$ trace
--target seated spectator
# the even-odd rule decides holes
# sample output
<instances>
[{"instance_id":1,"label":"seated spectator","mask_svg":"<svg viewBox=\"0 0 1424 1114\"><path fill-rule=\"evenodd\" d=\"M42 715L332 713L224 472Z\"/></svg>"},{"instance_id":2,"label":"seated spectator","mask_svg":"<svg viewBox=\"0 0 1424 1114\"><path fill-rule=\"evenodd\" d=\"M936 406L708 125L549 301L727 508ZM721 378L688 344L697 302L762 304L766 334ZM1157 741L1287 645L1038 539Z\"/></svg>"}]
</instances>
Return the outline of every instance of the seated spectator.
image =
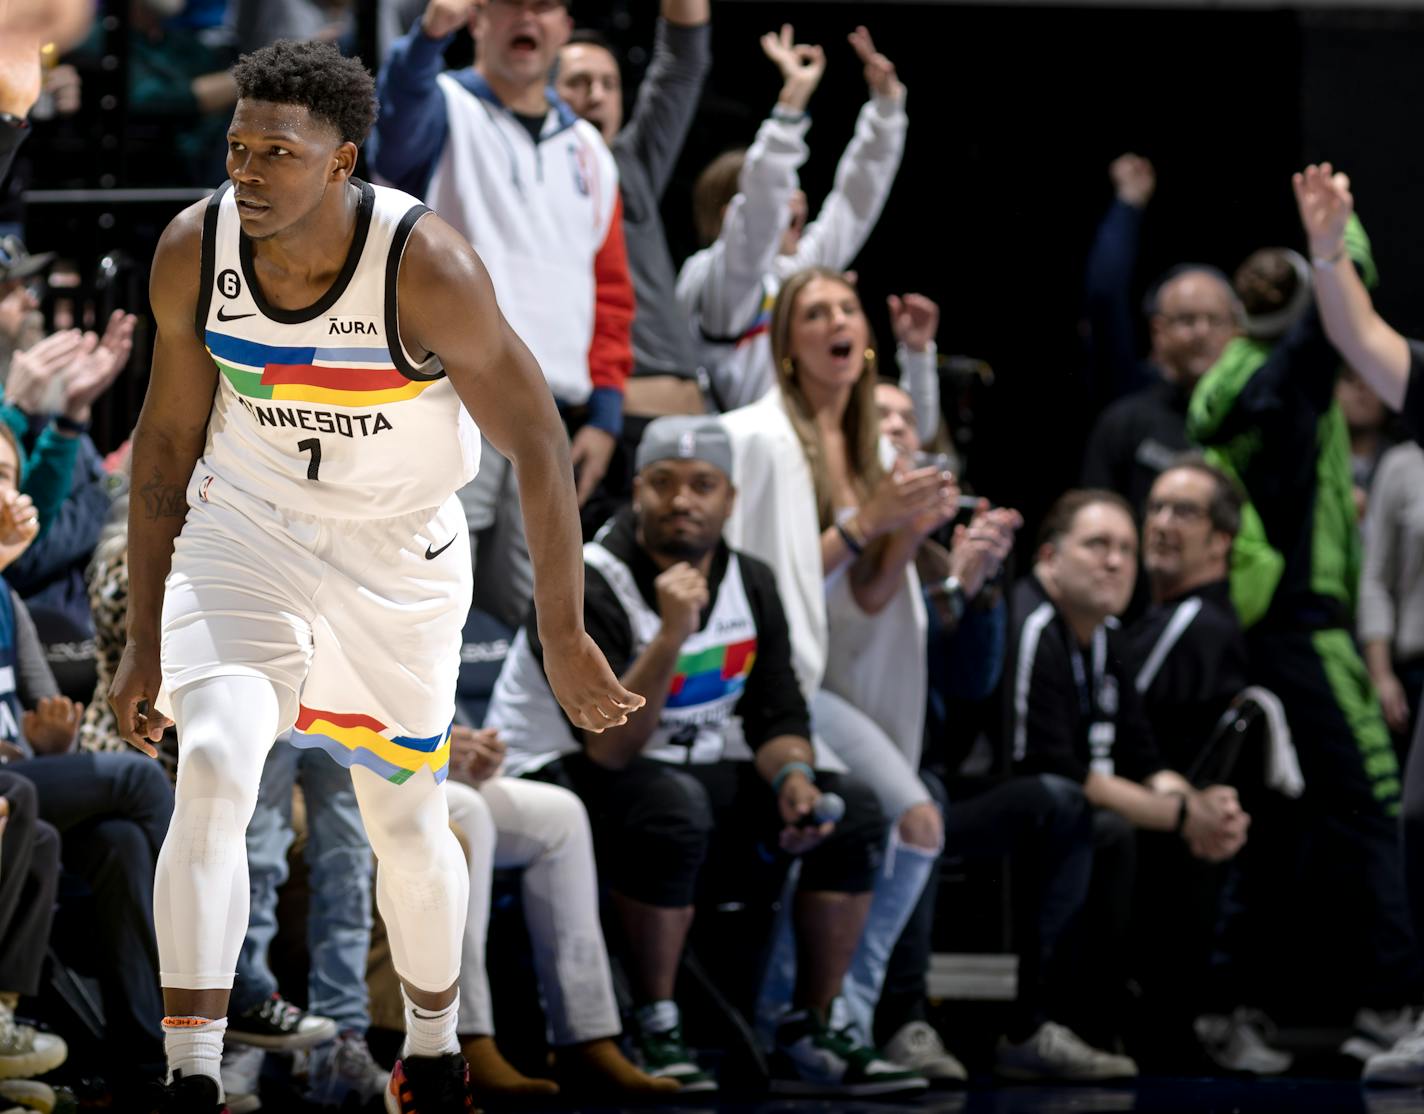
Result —
<instances>
[{"instance_id":1,"label":"seated spectator","mask_svg":"<svg viewBox=\"0 0 1424 1114\"><path fill-rule=\"evenodd\" d=\"M919 773L926 698L926 618L915 561L926 538L954 517L958 492L952 477L935 466L906 469L880 441L875 407L876 355L859 296L845 275L814 267L789 278L775 302L771 330L779 388L724 418L745 484L732 511L727 538L772 567L787 614L795 673L812 712L817 747L873 789L892 827L885 869L877 876L875 901L844 990L852 1021L868 1041L889 957L939 858L943 836L942 817ZM784 936L770 966L767 1005L784 999L791 940Z\"/></svg>"},{"instance_id":2,"label":"seated spectator","mask_svg":"<svg viewBox=\"0 0 1424 1114\"><path fill-rule=\"evenodd\" d=\"M1364 523L1363 559L1358 617L1358 632L1371 680L1380 696L1382 709L1401 755L1407 750L1424 688L1424 546L1419 532L1424 529L1424 449L1413 439L1388 450L1381 459L1370 494L1369 507ZM1424 926L1424 906L1416 910L1416 923Z\"/></svg>"},{"instance_id":3,"label":"seated spectator","mask_svg":"<svg viewBox=\"0 0 1424 1114\"><path fill-rule=\"evenodd\" d=\"M578 1097L646 1097L680 1090L676 1079L650 1076L629 1063L615 1042L621 1028L599 915L598 881L587 813L577 796L562 787L498 775L506 750L495 729L476 729L457 724L452 730L450 776L444 784L452 821L466 834L470 864L470 893L460 979L461 1046L470 1068L471 1091L490 1102L559 1094L560 1083L524 1076L505 1060L495 1045L493 1009L486 967L486 938L491 906L491 883L495 869L520 869L524 911L557 1075Z\"/></svg>"},{"instance_id":4,"label":"seated spectator","mask_svg":"<svg viewBox=\"0 0 1424 1114\"><path fill-rule=\"evenodd\" d=\"M1011 650L1005 675L1006 725L1016 771L1025 774L1056 774L1079 785L1093 810L1095 850L1092 884L1080 936L1094 943L1092 958L1079 963L1088 1023L1108 1040L1120 1024L1136 857L1134 829L1178 833L1195 857L1211 861L1230 859L1244 843L1249 822L1233 788L1217 785L1198 790L1164 762L1142 710L1132 674L1124 666L1113 619L1129 602L1136 574L1138 543L1132 513L1120 496L1108 491L1077 490L1060 497L1045 517L1033 572L1014 587L1011 604Z\"/></svg>"},{"instance_id":5,"label":"seated spectator","mask_svg":"<svg viewBox=\"0 0 1424 1114\"><path fill-rule=\"evenodd\" d=\"M632 328L633 370L625 388L625 413L622 437L605 485L610 497L625 502L631 485L634 453L646 424L658 415L703 413L706 409L699 381L699 355L685 315L676 299L676 272L660 214L660 206L695 115L710 60L710 0L662 0L651 62L638 89L630 119L623 121L623 89L619 61L608 44L595 34L576 31L559 53L554 88L571 109L599 129L617 161L629 266L638 305Z\"/></svg>"},{"instance_id":6,"label":"seated spectator","mask_svg":"<svg viewBox=\"0 0 1424 1114\"><path fill-rule=\"evenodd\" d=\"M1361 521L1365 518L1368 497L1374 477L1384 455L1395 442L1388 409L1367 382L1355 371L1347 367L1342 371L1336 386L1336 401L1344 418L1349 437L1351 466L1355 500Z\"/></svg>"},{"instance_id":7,"label":"seated spectator","mask_svg":"<svg viewBox=\"0 0 1424 1114\"><path fill-rule=\"evenodd\" d=\"M128 362L136 319L132 314L114 311L101 339L91 332L83 334L78 352L61 374L60 409L46 428L45 418L26 417L29 429L43 428L24 487L33 497L42 484L66 492L62 502L42 524L40 536L6 573L7 580L26 602L55 675L66 695L75 700L87 700L93 681L93 626L84 575L111 502L111 484L100 457L87 433L93 403L105 393ZM68 459L70 474L48 476ZM58 442L57 451L50 451L45 442L52 437ZM20 353L16 361L23 362L28 353ZM21 408L29 416L37 412Z\"/></svg>"},{"instance_id":8,"label":"seated spectator","mask_svg":"<svg viewBox=\"0 0 1424 1114\"><path fill-rule=\"evenodd\" d=\"M793 856L803 858L793 917L801 956L792 1005L776 1035L776 1075L782 1086L825 1088L841 1094L876 1094L924 1088L923 1078L885 1061L849 1033L831 1029L828 1019L869 912L872 881L884 842L885 820L870 791L851 778L814 767L806 708L792 669L790 640L772 572L721 541L733 499L731 446L716 419L668 417L651 424L640 446L633 506L586 548L586 627L626 685L649 700L623 727L584 737L570 730L543 678L535 622L521 629L497 684L487 721L509 745L511 770L567 785L582 797L591 817L601 876L611 889L636 1005L635 1047L644 1069L702 1091L716 1086L684 1044L673 986L699 893L719 901L771 902L778 893ZM839 796L845 815L833 820L830 793Z\"/></svg>"},{"instance_id":9,"label":"seated spectator","mask_svg":"<svg viewBox=\"0 0 1424 1114\"><path fill-rule=\"evenodd\" d=\"M1054 1007L1048 994L1060 957L1059 943L1086 896L1091 857L1089 810L1078 786L1054 774L994 781L953 776L968 757L972 736L949 717L950 706L983 700L997 689L1004 662L1007 607L999 581L1021 519L1017 512L980 501L968 525L955 526L948 551L931 540L922 545L918 559L929 618L927 760L951 773L947 789L921 771L945 811L945 856L971 861L1013 855L1016 881L1012 889L1014 939L1019 958L1016 999L996 1061L1001 1074L1022 1079L1106 1079L1135 1074L1131 1061L1089 1047L1069 1029L1051 1020ZM893 954L876 1014L876 1033L888 1056L942 1082L957 1077L940 1037L927 1020L927 967L939 874L933 874ZM913 402L900 386L883 380L875 386L881 433L903 461L916 461L921 451Z\"/></svg>"},{"instance_id":10,"label":"seated spectator","mask_svg":"<svg viewBox=\"0 0 1424 1114\"><path fill-rule=\"evenodd\" d=\"M235 59L230 50L213 48L194 30L167 25L167 18L176 13L174 3L157 0L130 0L128 7L128 109L135 123L150 133L153 151L161 141L165 152L177 157L154 159L149 178L156 185L210 186L226 177L223 165L229 111L237 102L237 87L229 67ZM129 141L144 138L142 130Z\"/></svg>"},{"instance_id":11,"label":"seated spectator","mask_svg":"<svg viewBox=\"0 0 1424 1114\"><path fill-rule=\"evenodd\" d=\"M1229 705L1249 685L1245 642L1230 596L1229 572L1232 543L1240 527L1242 496L1232 480L1198 454L1182 454L1158 476L1149 493L1143 520L1143 563L1151 591L1152 609L1123 633L1123 658L1136 668L1134 683L1162 758L1174 769L1192 770Z\"/></svg>"},{"instance_id":12,"label":"seated spectator","mask_svg":"<svg viewBox=\"0 0 1424 1114\"><path fill-rule=\"evenodd\" d=\"M0 694L0 759L36 786L40 816L59 830L64 867L83 878L93 891L97 925L93 955L109 1033L104 1049L113 1059L102 1068L113 1073L119 1089L156 1076L162 1064L162 1039L155 1022L162 1016L153 921L153 883L156 858L171 816L174 794L160 766L136 754L80 754L73 749L83 708L59 694L25 607L10 589L0 589L0 642L13 659L9 692ZM38 523L33 505L17 491L19 451L9 427L0 422L0 495L8 509L0 542L0 567L12 562L34 536Z\"/></svg>"},{"instance_id":13,"label":"seated spectator","mask_svg":"<svg viewBox=\"0 0 1424 1114\"><path fill-rule=\"evenodd\" d=\"M65 1063L68 1048L62 1038L16 1022L15 1011L20 998L37 995L48 948L60 870L60 839L53 826L39 818L36 788L25 777L0 769L0 1026L0 1080L42 1075ZM13 716L13 703L5 701L6 714Z\"/></svg>"},{"instance_id":14,"label":"seated spectator","mask_svg":"<svg viewBox=\"0 0 1424 1114\"><path fill-rule=\"evenodd\" d=\"M1198 454L1183 454L1160 473L1149 494L1143 521L1143 563L1151 589L1152 608L1123 632L1121 652L1164 760L1175 769L1221 775L1245 794L1260 794L1265 761L1248 759L1230 770L1212 750L1233 705L1249 684L1245 641L1230 597L1229 564L1232 543L1240 527L1243 497L1233 481ZM1256 1013L1239 1006L1253 982L1218 928L1225 877L1221 871L1181 863L1182 849L1146 846L1137 906L1142 916L1137 932L1155 941L1143 954L1141 981L1152 1010L1165 1024L1165 1046L1157 1053L1182 1063L1193 1028L1211 1062L1225 1070L1263 1075L1281 1074L1291 1066L1292 1056L1269 1046ZM1244 917L1250 917L1253 888L1241 882L1247 871L1272 870L1255 841L1237 863L1234 904L1245 905ZM1170 876L1168 886L1154 885Z\"/></svg>"},{"instance_id":15,"label":"seated spectator","mask_svg":"<svg viewBox=\"0 0 1424 1114\"><path fill-rule=\"evenodd\" d=\"M1109 166L1117 196L1100 226L1089 257L1087 281L1088 335L1094 358L1113 401L1099 417L1089 437L1081 475L1082 487L1113 489L1137 509L1143 506L1153 480L1173 457L1191 447L1186 431L1187 406L1196 384L1215 363L1227 343L1239 332L1242 310L1226 276L1212 266L1190 263L1176 265L1153 286L1145 305L1152 343L1145 363L1138 358L1131 291L1139 252L1142 214L1156 189L1155 171L1149 161L1128 153Z\"/></svg>"},{"instance_id":16,"label":"seated spectator","mask_svg":"<svg viewBox=\"0 0 1424 1114\"><path fill-rule=\"evenodd\" d=\"M751 150L724 153L704 170L694 188L694 219L704 247L685 262L678 278L677 295L691 326L706 341L703 362L710 369L712 398L718 409L728 411L755 402L777 383L767 327L779 288L790 276L813 266L843 272L861 250L884 207L900 164L906 135L905 89L889 59L876 52L869 33L861 26L849 38L862 63L870 97L857 119L855 135L840 159L833 188L813 221L809 219L806 196L798 187L797 171L806 159L807 106L824 73L826 61L821 47L795 44L791 26L762 37L762 49L782 73L783 85L777 104L761 126ZM932 345L908 360L905 372L916 380L915 395L934 377L935 355ZM923 419L938 415L938 399L918 408Z\"/></svg>"}]
</instances>

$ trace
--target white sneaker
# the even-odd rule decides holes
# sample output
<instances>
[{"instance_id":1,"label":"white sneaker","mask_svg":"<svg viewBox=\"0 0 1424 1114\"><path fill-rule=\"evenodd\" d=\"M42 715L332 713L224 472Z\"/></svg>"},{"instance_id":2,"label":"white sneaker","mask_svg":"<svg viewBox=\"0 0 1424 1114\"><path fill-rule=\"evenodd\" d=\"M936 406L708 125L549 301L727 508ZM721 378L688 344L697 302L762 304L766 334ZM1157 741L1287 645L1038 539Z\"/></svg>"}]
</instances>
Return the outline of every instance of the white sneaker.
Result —
<instances>
[{"instance_id":1,"label":"white sneaker","mask_svg":"<svg viewBox=\"0 0 1424 1114\"><path fill-rule=\"evenodd\" d=\"M778 1029L772 1063L771 1091L778 1094L874 1096L925 1090L929 1083L922 1075L883 1057L872 1047L860 1043L851 1030L833 1031L816 1010L802 1009L787 1013Z\"/></svg>"},{"instance_id":2,"label":"white sneaker","mask_svg":"<svg viewBox=\"0 0 1424 1114\"><path fill-rule=\"evenodd\" d=\"M1391 1047L1373 1054L1365 1061L1361 1079L1368 1084L1378 1084L1415 1085L1424 1084L1424 1014L1421 1014L1414 1030L1400 1039Z\"/></svg>"},{"instance_id":3,"label":"white sneaker","mask_svg":"<svg viewBox=\"0 0 1424 1114\"><path fill-rule=\"evenodd\" d=\"M1292 1055L1270 1046L1268 1042L1268 1025L1263 1014L1238 1007L1231 1015L1204 1015L1195 1019L1194 1030L1207 1056L1219 1066L1229 1071L1260 1075L1278 1075L1288 1071L1293 1061Z\"/></svg>"},{"instance_id":4,"label":"white sneaker","mask_svg":"<svg viewBox=\"0 0 1424 1114\"><path fill-rule=\"evenodd\" d=\"M1391 1051L1401 1042L1416 1034L1416 1021L1421 1020L1409 1006L1394 1010L1358 1009L1354 1019L1355 1032L1341 1044L1340 1052L1364 1063L1375 1056Z\"/></svg>"},{"instance_id":5,"label":"white sneaker","mask_svg":"<svg viewBox=\"0 0 1424 1114\"><path fill-rule=\"evenodd\" d=\"M0 1097L7 1101L20 1104L14 1109L22 1111L26 1114L51 1114L56 1104L56 1093L46 1084L32 1080L11 1079L0 1081Z\"/></svg>"},{"instance_id":6,"label":"white sneaker","mask_svg":"<svg viewBox=\"0 0 1424 1114\"><path fill-rule=\"evenodd\" d=\"M62 1065L67 1058L67 1045L62 1038L54 1034L40 1032L30 1026L17 1023L10 1008L0 1002L0 1079L26 1079L44 1074Z\"/></svg>"},{"instance_id":7,"label":"white sneaker","mask_svg":"<svg viewBox=\"0 0 1424 1114\"><path fill-rule=\"evenodd\" d=\"M375 1062L364 1037L354 1032L346 1032L334 1041L311 1050L307 1071L308 1087L306 1100L325 1105L341 1105L348 1095L356 1095L363 1104L385 1093L388 1087L390 1074Z\"/></svg>"},{"instance_id":8,"label":"white sneaker","mask_svg":"<svg viewBox=\"0 0 1424 1114\"><path fill-rule=\"evenodd\" d=\"M1045 1023L1027 1040L1019 1044L1010 1043L1006 1038L1000 1040L996 1056L996 1073L1006 1078L1021 1080L1102 1080L1135 1077L1138 1073L1137 1065L1131 1058L1098 1050L1090 1046L1068 1028L1050 1021Z\"/></svg>"},{"instance_id":9,"label":"white sneaker","mask_svg":"<svg viewBox=\"0 0 1424 1114\"><path fill-rule=\"evenodd\" d=\"M960 1061L947 1051L938 1032L926 1021L912 1021L901 1027L885 1045L882 1050L888 1060L918 1072L935 1085L967 1081L967 1073Z\"/></svg>"},{"instance_id":10,"label":"white sneaker","mask_svg":"<svg viewBox=\"0 0 1424 1114\"><path fill-rule=\"evenodd\" d=\"M224 1047L220 1067L220 1078L229 1114L253 1114L262 1108L260 1093L260 1077L266 1054L262 1048L240 1045L229 1045Z\"/></svg>"}]
</instances>

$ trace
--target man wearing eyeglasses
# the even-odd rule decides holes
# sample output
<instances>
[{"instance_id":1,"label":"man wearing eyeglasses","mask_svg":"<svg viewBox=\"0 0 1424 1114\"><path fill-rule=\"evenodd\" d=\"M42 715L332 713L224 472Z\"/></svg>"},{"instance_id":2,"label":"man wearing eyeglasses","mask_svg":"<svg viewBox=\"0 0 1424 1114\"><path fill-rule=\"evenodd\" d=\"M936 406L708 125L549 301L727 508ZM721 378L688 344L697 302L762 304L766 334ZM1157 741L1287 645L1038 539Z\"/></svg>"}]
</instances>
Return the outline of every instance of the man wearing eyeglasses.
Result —
<instances>
[{"instance_id":1,"label":"man wearing eyeglasses","mask_svg":"<svg viewBox=\"0 0 1424 1114\"><path fill-rule=\"evenodd\" d=\"M1155 191L1155 168L1147 158L1126 152L1108 166L1115 196L1098 228L1086 266L1084 326L1095 405L1111 402L1100 416L1087 445L1081 485L1118 491L1139 513L1155 478L1175 455L1191 447L1185 432L1187 406L1195 385L1214 363L1227 343L1240 331L1241 309L1225 275L1207 264L1181 263L1156 281L1142 306L1150 331L1150 352L1141 359L1133 298L1143 219Z\"/></svg>"},{"instance_id":2,"label":"man wearing eyeglasses","mask_svg":"<svg viewBox=\"0 0 1424 1114\"><path fill-rule=\"evenodd\" d=\"M1108 488L1124 496L1134 508L1143 508L1153 482L1174 456L1191 447L1186 430L1187 409L1194 388L1239 331L1239 305L1223 275L1205 267L1189 266L1170 272L1148 299L1152 344L1148 362L1160 371L1161 379L1113 403L1101 415L1089 439L1081 477L1083 486Z\"/></svg>"}]
</instances>

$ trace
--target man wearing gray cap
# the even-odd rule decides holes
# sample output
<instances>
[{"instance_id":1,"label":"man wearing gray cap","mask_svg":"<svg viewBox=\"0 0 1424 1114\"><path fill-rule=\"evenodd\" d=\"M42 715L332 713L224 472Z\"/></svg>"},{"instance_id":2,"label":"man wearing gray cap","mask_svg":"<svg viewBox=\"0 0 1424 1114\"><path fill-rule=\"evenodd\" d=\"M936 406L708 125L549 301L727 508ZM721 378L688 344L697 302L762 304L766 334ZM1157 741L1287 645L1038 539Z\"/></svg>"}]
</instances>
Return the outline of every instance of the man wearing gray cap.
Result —
<instances>
[{"instance_id":1,"label":"man wearing gray cap","mask_svg":"<svg viewBox=\"0 0 1424 1114\"><path fill-rule=\"evenodd\" d=\"M827 1017L864 925L887 825L871 792L850 778L814 769L807 710L792 670L789 636L773 573L765 564L727 548L721 533L734 500L730 442L716 417L662 417L649 425L637 453L632 507L618 514L585 549L585 627L627 685L646 696L647 704L624 725L595 735L573 731L553 700L543 676L534 618L519 633L498 681L485 725L497 729L508 748L507 773L533 775L574 789L589 810L600 872L612 893L636 1006L635 1049L645 1071L678 1079L687 1091L716 1088L684 1044L672 989L698 899L769 907L794 857L803 859L794 912L802 959L791 1010L777 1034L776 1072L781 1089L880 1094L924 1088L926 1082L830 1027Z\"/></svg>"}]
</instances>

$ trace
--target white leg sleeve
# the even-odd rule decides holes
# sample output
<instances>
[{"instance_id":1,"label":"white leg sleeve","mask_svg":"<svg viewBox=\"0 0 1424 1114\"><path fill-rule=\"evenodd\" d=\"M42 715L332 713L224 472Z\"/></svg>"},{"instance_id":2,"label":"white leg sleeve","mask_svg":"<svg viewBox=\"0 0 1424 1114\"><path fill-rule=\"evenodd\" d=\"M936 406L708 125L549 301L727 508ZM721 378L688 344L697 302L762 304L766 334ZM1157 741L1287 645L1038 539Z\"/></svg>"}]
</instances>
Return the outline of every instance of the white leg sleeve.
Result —
<instances>
[{"instance_id":1,"label":"white leg sleeve","mask_svg":"<svg viewBox=\"0 0 1424 1114\"><path fill-rule=\"evenodd\" d=\"M459 985L460 1035L465 1036L492 1036L494 1031L491 996L486 967L486 948L496 836L495 824L486 801L478 789L448 778L443 784L451 820L465 837L468 848L468 895L467 914L462 946Z\"/></svg>"},{"instance_id":2,"label":"white leg sleeve","mask_svg":"<svg viewBox=\"0 0 1424 1114\"><path fill-rule=\"evenodd\" d=\"M158 858L154 894L155 925L163 986L197 990L230 988L248 923L249 889L244 832L253 813L266 755L283 725L282 716L295 710L295 697L264 679L248 676L227 676L196 682L174 693L172 702L180 743L175 806L170 828Z\"/></svg>"},{"instance_id":3,"label":"white leg sleeve","mask_svg":"<svg viewBox=\"0 0 1424 1114\"><path fill-rule=\"evenodd\" d=\"M523 867L524 911L552 1044L562 1046L616 1035L621 1031L606 946L599 919L598 888L591 831L585 808L576 795L560 787L516 778L497 778L485 783L481 790L497 830L496 867Z\"/></svg>"},{"instance_id":4,"label":"white leg sleeve","mask_svg":"<svg viewBox=\"0 0 1424 1114\"><path fill-rule=\"evenodd\" d=\"M353 782L366 831L378 861L376 889L377 903L388 933L395 970L410 986L433 994L456 984L465 925L469 886L468 868L458 841L450 827L445 794L427 766L401 785L393 784L362 765L352 768Z\"/></svg>"}]
</instances>

